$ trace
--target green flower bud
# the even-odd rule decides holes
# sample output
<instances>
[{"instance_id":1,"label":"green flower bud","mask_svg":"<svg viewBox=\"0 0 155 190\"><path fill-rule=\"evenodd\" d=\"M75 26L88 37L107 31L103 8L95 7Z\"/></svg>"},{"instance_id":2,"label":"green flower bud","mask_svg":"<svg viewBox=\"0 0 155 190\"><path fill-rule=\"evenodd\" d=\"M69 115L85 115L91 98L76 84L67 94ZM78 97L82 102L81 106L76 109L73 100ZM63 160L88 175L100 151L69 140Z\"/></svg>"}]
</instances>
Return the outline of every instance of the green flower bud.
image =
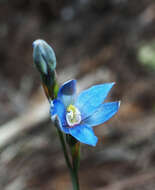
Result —
<instances>
[{"instance_id":1,"label":"green flower bud","mask_svg":"<svg viewBox=\"0 0 155 190\"><path fill-rule=\"evenodd\" d=\"M52 48L43 40L37 39L39 40L34 41L33 44L33 60L35 65L39 72L40 72L44 90L47 97L49 101L50 101L56 97L57 95L58 90L58 86L56 78L56 70L55 72L56 66L56 59L55 54Z\"/></svg>"},{"instance_id":2,"label":"green flower bud","mask_svg":"<svg viewBox=\"0 0 155 190\"><path fill-rule=\"evenodd\" d=\"M55 54L53 50L44 40L39 39L33 42L33 57L34 63L39 71L41 73L46 75L50 72L54 71L56 67L56 59Z\"/></svg>"}]
</instances>

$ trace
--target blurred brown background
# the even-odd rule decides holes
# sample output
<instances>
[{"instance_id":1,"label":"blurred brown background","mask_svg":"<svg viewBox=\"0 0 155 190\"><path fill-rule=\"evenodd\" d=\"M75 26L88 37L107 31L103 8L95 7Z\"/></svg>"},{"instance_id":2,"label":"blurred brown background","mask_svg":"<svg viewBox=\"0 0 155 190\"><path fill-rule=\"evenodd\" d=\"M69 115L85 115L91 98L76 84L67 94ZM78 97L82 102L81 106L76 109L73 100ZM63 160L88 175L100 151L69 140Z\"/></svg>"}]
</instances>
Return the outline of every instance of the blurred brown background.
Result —
<instances>
[{"instance_id":1,"label":"blurred brown background","mask_svg":"<svg viewBox=\"0 0 155 190\"><path fill-rule=\"evenodd\" d=\"M54 49L57 57L57 71L61 82L75 77L78 81L79 91L93 84L116 81L116 85L111 91L108 101L121 99L122 103L118 114L105 124L94 129L100 140L95 148L83 145L82 149L80 171L79 175L81 190L155 190L155 87L155 11L155 0L32 0L0 0L0 111L0 190L67 190L72 189L69 176L55 129L51 124L48 113L49 106L41 88L39 74L33 65L32 54L32 42L39 38L46 40Z\"/></svg>"}]
</instances>

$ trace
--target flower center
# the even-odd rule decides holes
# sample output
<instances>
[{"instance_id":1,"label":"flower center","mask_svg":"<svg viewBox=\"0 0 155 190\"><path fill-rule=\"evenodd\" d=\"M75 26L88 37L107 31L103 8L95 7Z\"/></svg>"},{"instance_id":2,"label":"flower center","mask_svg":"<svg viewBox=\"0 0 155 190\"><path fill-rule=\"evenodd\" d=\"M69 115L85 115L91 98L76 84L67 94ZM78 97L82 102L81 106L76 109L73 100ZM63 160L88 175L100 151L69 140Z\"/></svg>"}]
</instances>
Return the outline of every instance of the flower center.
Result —
<instances>
[{"instance_id":1,"label":"flower center","mask_svg":"<svg viewBox=\"0 0 155 190\"><path fill-rule=\"evenodd\" d=\"M71 104L70 104L67 109L66 119L69 126L72 127L75 125L79 124L81 121L81 114L79 110L74 106Z\"/></svg>"}]
</instances>

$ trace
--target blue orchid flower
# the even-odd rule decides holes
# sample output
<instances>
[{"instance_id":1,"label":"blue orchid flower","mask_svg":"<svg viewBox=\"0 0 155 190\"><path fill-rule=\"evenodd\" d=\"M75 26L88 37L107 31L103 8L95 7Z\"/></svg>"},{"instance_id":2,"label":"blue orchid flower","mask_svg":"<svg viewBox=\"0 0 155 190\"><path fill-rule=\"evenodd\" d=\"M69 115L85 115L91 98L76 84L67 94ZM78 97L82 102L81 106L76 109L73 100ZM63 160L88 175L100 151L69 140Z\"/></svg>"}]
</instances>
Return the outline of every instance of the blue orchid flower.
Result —
<instances>
[{"instance_id":1,"label":"blue orchid flower","mask_svg":"<svg viewBox=\"0 0 155 190\"><path fill-rule=\"evenodd\" d=\"M90 145L95 146L98 140L93 131L93 127L103 123L110 119L118 110L120 106L120 102L113 102L103 103L114 83L107 83L103 84L95 85L88 89L83 91L77 96L76 91L76 80L70 80L65 83L60 87L57 98L51 101L51 105L50 110L51 118L54 122L57 118L58 125L61 131L65 132L64 133L72 135L74 138L83 143Z\"/></svg>"}]
</instances>

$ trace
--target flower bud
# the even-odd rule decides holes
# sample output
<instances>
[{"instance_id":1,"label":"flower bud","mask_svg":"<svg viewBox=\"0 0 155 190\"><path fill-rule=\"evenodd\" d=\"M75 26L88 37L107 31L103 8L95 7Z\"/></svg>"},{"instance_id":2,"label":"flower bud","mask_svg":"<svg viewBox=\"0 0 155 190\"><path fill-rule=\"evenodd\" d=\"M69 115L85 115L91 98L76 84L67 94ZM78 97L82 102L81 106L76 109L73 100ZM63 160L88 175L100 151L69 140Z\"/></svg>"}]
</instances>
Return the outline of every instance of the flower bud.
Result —
<instances>
[{"instance_id":1,"label":"flower bud","mask_svg":"<svg viewBox=\"0 0 155 190\"><path fill-rule=\"evenodd\" d=\"M41 74L45 74L46 75L50 72L54 71L56 67L56 59L55 54L53 50L44 40L39 39L33 42L33 57L34 63Z\"/></svg>"},{"instance_id":2,"label":"flower bud","mask_svg":"<svg viewBox=\"0 0 155 190\"><path fill-rule=\"evenodd\" d=\"M49 101L50 101L56 97L57 95L58 90L58 86L56 78L56 70L55 72L56 66L56 59L55 54L53 50L44 40L39 39L33 42L33 60L35 65L39 72L40 72L44 90L47 97Z\"/></svg>"}]
</instances>

